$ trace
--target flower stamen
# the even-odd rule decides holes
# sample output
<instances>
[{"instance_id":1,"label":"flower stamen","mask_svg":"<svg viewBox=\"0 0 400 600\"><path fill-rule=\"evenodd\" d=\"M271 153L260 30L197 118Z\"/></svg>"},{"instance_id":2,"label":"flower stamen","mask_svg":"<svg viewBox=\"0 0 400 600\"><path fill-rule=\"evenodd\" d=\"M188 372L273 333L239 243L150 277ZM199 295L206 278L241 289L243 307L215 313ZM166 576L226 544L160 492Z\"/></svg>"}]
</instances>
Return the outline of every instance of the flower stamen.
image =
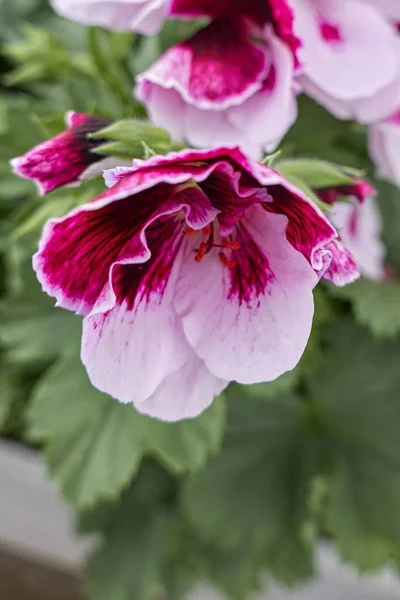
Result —
<instances>
[{"instance_id":1,"label":"flower stamen","mask_svg":"<svg viewBox=\"0 0 400 600\"><path fill-rule=\"evenodd\" d=\"M231 260L227 257L225 253L221 251L220 253L219 251L218 257L223 266L229 268L235 268L237 264L238 263L234 260Z\"/></svg>"},{"instance_id":2,"label":"flower stamen","mask_svg":"<svg viewBox=\"0 0 400 600\"><path fill-rule=\"evenodd\" d=\"M197 262L201 262L201 261L207 253L209 249L209 245L205 242L202 242L199 247L199 248L196 252L195 257L195 261Z\"/></svg>"},{"instance_id":3,"label":"flower stamen","mask_svg":"<svg viewBox=\"0 0 400 600\"><path fill-rule=\"evenodd\" d=\"M183 234L189 237L191 237L199 233L199 231L191 228L188 228L184 230Z\"/></svg>"},{"instance_id":4,"label":"flower stamen","mask_svg":"<svg viewBox=\"0 0 400 600\"><path fill-rule=\"evenodd\" d=\"M234 241L224 240L222 246L227 249L232 250L238 250L242 247L241 246L240 242L236 241Z\"/></svg>"}]
</instances>

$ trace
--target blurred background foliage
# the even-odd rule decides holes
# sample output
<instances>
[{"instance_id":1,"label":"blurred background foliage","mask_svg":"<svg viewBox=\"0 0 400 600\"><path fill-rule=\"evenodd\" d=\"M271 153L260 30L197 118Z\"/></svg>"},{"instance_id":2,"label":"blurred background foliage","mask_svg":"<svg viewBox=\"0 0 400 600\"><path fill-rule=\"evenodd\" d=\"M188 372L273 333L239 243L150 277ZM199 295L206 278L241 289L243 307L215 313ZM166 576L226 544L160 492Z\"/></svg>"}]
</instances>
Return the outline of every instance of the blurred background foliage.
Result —
<instances>
[{"instance_id":1,"label":"blurred background foliage","mask_svg":"<svg viewBox=\"0 0 400 600\"><path fill-rule=\"evenodd\" d=\"M63 114L70 109L117 118L144 115L143 110L132 98L133 77L170 45L188 34L193 25L170 22L159 37L146 39L80 27L53 15L44 0L0 0L1 74L0 103L0 434L39 447L64 498L75 508L80 532L100 532L100 542L86 563L87 596L95 600L151 600L179 598L199 580L208 580L236 600L248 598L266 572L291 586L313 575L313 557L320 537L331 538L343 558L362 571L373 571L387 564L400 564L400 283L400 190L374 179L366 148L366 135L362 126L338 121L306 97L299 98L299 119L282 144L282 158L299 156L321 158L364 170L379 190L390 280L382 285L363 280L339 290L322 283L315 292L316 314L310 345L297 368L271 383L248 387L233 385L200 418L171 425L151 420L92 388L79 359L80 318L54 307L54 301L41 292L30 264L45 219L61 215L96 194L103 185L99 180L38 198L32 184L11 174L8 160L63 129Z\"/></svg>"}]
</instances>

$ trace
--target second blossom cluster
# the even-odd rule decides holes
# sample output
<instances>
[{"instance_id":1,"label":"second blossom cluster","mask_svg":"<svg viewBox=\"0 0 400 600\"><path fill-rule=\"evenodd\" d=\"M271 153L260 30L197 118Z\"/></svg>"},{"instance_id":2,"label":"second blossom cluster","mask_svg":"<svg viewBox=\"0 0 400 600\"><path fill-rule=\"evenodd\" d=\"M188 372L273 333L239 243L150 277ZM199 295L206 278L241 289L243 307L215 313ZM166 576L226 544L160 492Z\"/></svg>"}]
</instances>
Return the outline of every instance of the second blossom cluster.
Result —
<instances>
[{"instance_id":1,"label":"second blossom cluster","mask_svg":"<svg viewBox=\"0 0 400 600\"><path fill-rule=\"evenodd\" d=\"M146 106L153 122L167 129L178 139L184 140L190 145L205 148L217 145L239 144L242 149L255 158L275 149L297 117L297 95L303 92L313 98L340 119L352 119L370 125L370 152L382 175L400 185L398 158L400 146L400 2L392 0L177 0L80 0L53 0L54 8L63 15L86 24L98 25L117 30L132 30L147 35L157 33L166 18L194 19L208 17L208 24L187 40L170 48L146 71L137 77L135 94Z\"/></svg>"}]
</instances>

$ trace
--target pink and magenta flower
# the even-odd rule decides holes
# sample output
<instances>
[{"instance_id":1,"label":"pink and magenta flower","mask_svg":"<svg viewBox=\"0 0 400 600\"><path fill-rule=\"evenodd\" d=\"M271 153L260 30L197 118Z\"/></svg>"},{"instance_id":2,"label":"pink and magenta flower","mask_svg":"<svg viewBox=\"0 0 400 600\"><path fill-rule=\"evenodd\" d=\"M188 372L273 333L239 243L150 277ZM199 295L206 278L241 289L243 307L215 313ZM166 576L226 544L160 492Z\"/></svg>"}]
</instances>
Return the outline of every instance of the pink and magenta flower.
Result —
<instances>
[{"instance_id":1,"label":"pink and magenta flower","mask_svg":"<svg viewBox=\"0 0 400 600\"><path fill-rule=\"evenodd\" d=\"M300 82L305 92L319 102L340 119L354 119L367 123L387 117L394 109L393 103L396 96L400 91L400 52L398 35L394 27L376 6L362 0L291 0L295 16L295 30L302 42L299 54L303 69Z\"/></svg>"},{"instance_id":2,"label":"pink and magenta flower","mask_svg":"<svg viewBox=\"0 0 400 600\"><path fill-rule=\"evenodd\" d=\"M90 134L100 130L111 122L106 119L72 111L66 115L67 130L53 138L45 141L36 146L23 155L11 160L11 164L15 173L21 177L34 181L37 185L41 196L59 187L76 183L81 179L101 174L104 168L111 166L115 161L95 152L96 148L102 144L102 140L90 138Z\"/></svg>"},{"instance_id":3,"label":"pink and magenta flower","mask_svg":"<svg viewBox=\"0 0 400 600\"><path fill-rule=\"evenodd\" d=\"M236 0L233 2L230 0L172 0L170 8L170 12L173 16L177 16L182 18L207 17L214 19L225 16L233 16L245 18L249 20L254 24L261 28L268 24L272 25L272 27L277 37L283 41L291 50L294 56L296 64L298 64L297 52L301 44L299 39L294 32L294 15L289 0Z\"/></svg>"},{"instance_id":4,"label":"pink and magenta flower","mask_svg":"<svg viewBox=\"0 0 400 600\"><path fill-rule=\"evenodd\" d=\"M231 380L246 384L272 380L296 365L307 343L313 318L313 289L333 257L328 245L338 236L330 222L314 203L272 169L251 161L236 148L219 148L212 150L186 150L135 162L132 167L122 167L106 172L106 181L110 188L92 201L47 224L33 265L45 291L57 299L57 305L84 315L82 357L93 385L126 403L133 403L139 411L169 421L196 416L203 411Z\"/></svg>"},{"instance_id":5,"label":"pink and magenta flower","mask_svg":"<svg viewBox=\"0 0 400 600\"><path fill-rule=\"evenodd\" d=\"M360 272L364 277L374 280L382 280L385 276L385 248L380 238L382 226L380 214L374 198L376 191L367 181L355 178L352 184L316 190L317 193L324 202L332 206L329 216L339 233L341 239L332 241L330 245L339 245L341 256L334 260L323 276L337 285L344 285L350 283L356 279ZM341 269L336 268L341 260Z\"/></svg>"},{"instance_id":6,"label":"pink and magenta flower","mask_svg":"<svg viewBox=\"0 0 400 600\"><path fill-rule=\"evenodd\" d=\"M258 158L263 150L270 151L275 148L296 118L297 112L296 94L293 86L294 56L290 47L275 34L271 25L254 30L245 20L233 17L221 17L213 21L191 38L171 48L153 65L137 78L136 97L145 104L154 123L167 129L178 139L184 139L194 146L205 148L217 145L238 145L249 154Z\"/></svg>"},{"instance_id":7,"label":"pink and magenta flower","mask_svg":"<svg viewBox=\"0 0 400 600\"><path fill-rule=\"evenodd\" d=\"M381 122L371 125L369 129L369 152L376 166L380 176L400 187L400 109L389 118Z\"/></svg>"},{"instance_id":8,"label":"pink and magenta flower","mask_svg":"<svg viewBox=\"0 0 400 600\"><path fill-rule=\"evenodd\" d=\"M86 25L95 25L119 31L134 31L146 35L153 35L159 31L167 15L171 0L51 0L54 10L62 16Z\"/></svg>"}]
</instances>

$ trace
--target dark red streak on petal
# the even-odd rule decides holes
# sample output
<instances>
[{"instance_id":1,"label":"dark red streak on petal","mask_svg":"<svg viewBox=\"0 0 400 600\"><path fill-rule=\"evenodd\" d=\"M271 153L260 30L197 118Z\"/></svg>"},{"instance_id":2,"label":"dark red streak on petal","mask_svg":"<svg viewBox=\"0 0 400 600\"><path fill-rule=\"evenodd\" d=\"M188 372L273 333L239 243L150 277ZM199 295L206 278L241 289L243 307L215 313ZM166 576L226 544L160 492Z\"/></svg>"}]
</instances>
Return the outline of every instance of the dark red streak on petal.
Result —
<instances>
[{"instance_id":1,"label":"dark red streak on petal","mask_svg":"<svg viewBox=\"0 0 400 600\"><path fill-rule=\"evenodd\" d=\"M144 224L166 199L171 191L168 186L160 185L152 189L151 194L147 191L107 205L92 211L83 211L55 225L52 236L41 254L44 272L50 284L62 289L65 296L75 299L79 299L89 306L94 304L108 279L110 266L122 255L124 249L140 231Z\"/></svg>"},{"instance_id":2,"label":"dark red streak on petal","mask_svg":"<svg viewBox=\"0 0 400 600\"><path fill-rule=\"evenodd\" d=\"M299 197L297 198L281 185L273 187L273 203L264 203L264 209L269 212L286 215L289 219L286 234L288 241L310 261L313 249L320 244L331 239L334 232L332 226L319 215L313 207Z\"/></svg>"},{"instance_id":3,"label":"dark red streak on petal","mask_svg":"<svg viewBox=\"0 0 400 600\"><path fill-rule=\"evenodd\" d=\"M236 240L240 245L240 250L232 254L235 264L231 266L229 271L230 275L230 287L228 298L237 298L240 304L245 303L250 306L254 305L254 301L268 292L268 284L274 281L275 276L270 267L268 259L243 225L239 224L236 229Z\"/></svg>"},{"instance_id":4,"label":"dark red streak on petal","mask_svg":"<svg viewBox=\"0 0 400 600\"><path fill-rule=\"evenodd\" d=\"M174 216L160 218L147 228L146 237L151 256L147 262L135 265L120 265L115 268L113 274L113 287L119 304L125 302L131 311L137 301L147 301L160 302L170 277L177 254L184 240L182 233L182 220Z\"/></svg>"}]
</instances>

